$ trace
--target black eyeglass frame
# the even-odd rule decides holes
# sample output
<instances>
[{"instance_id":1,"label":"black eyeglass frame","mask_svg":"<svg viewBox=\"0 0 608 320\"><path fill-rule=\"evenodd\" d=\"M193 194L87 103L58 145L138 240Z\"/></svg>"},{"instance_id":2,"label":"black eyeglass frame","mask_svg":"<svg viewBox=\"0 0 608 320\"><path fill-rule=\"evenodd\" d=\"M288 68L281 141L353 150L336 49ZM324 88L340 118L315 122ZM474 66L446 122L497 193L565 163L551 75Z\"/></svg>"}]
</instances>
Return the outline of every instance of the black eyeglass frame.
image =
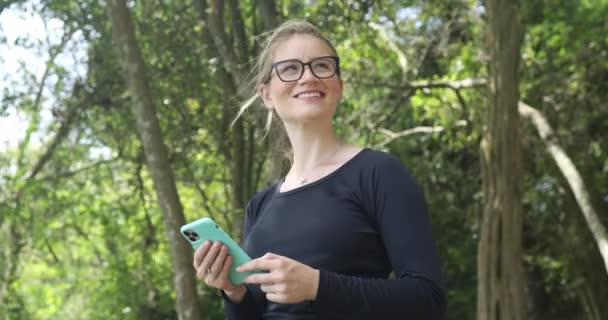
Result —
<instances>
[{"instance_id":1,"label":"black eyeglass frame","mask_svg":"<svg viewBox=\"0 0 608 320\"><path fill-rule=\"evenodd\" d=\"M318 79L327 79L332 77L336 75L336 74L340 75L340 58L336 56L322 56L320 57L316 57L310 60L309 62L305 63L299 60L295 59L289 59L275 62L271 64L271 72L273 68L274 69L279 79L283 82L294 82L299 81L302 77L304 73L306 66L308 66L314 76ZM292 61L300 63L302 65L301 72L298 78L293 80L289 80L287 81L283 79L280 75L278 71L277 66L278 65L285 62L290 62L288 61ZM314 71L312 67L313 62L319 59L324 59L326 58L330 58L335 61L336 67L334 72L332 75L324 77L319 77Z\"/></svg>"}]
</instances>

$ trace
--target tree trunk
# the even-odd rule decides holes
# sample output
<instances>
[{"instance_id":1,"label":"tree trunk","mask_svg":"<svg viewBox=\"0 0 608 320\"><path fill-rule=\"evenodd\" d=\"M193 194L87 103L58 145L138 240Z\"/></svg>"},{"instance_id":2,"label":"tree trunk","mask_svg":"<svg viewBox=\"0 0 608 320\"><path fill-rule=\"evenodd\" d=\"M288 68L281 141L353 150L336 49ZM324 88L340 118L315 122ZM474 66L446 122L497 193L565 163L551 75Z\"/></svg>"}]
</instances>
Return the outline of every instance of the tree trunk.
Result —
<instances>
[{"instance_id":1,"label":"tree trunk","mask_svg":"<svg viewBox=\"0 0 608 320\"><path fill-rule=\"evenodd\" d=\"M168 160L167 150L162 140L161 132L148 83L145 67L141 53L136 41L133 25L126 4L125 0L109 0L108 5L108 11L112 24L114 40L118 48L128 86L131 92L132 108L138 130L144 149L147 164L152 176L159 204L164 216L164 222L168 237L174 275L173 282L176 292L176 306L179 320L193 320L202 318L196 292L194 270L192 266L192 250L179 234L179 227L185 223L183 211L177 192L173 173Z\"/></svg>"},{"instance_id":2,"label":"tree trunk","mask_svg":"<svg viewBox=\"0 0 608 320\"><path fill-rule=\"evenodd\" d=\"M593 293L590 288L587 284L583 283L577 291L577 295L583 308L586 317L585 318L589 320L600 320L602 319L600 315L599 307L596 296Z\"/></svg>"},{"instance_id":3,"label":"tree trunk","mask_svg":"<svg viewBox=\"0 0 608 320\"><path fill-rule=\"evenodd\" d=\"M283 174L285 170L284 169L289 166L288 162L283 154L283 150L274 146L278 144L276 141L269 141L271 145L268 149L267 156L267 174L264 180L264 186L270 185L276 182ZM278 27L278 22L283 19L277 10L275 0L259 0L257 3L262 25L265 32ZM274 120L275 126L277 121L281 119L275 118ZM270 134L267 138L273 138L274 134ZM280 129L279 128L275 128L275 131Z\"/></svg>"},{"instance_id":4,"label":"tree trunk","mask_svg":"<svg viewBox=\"0 0 608 320\"><path fill-rule=\"evenodd\" d=\"M483 131L483 138L480 148L484 198L484 203L478 252L478 287L477 320L522 320L525 313L522 259L522 245L523 211L521 202L522 194L522 166L521 149L518 128L518 68L520 56L520 24L517 14L518 10L516 1L506 0L487 0L486 4L488 27L487 39L489 55L489 101L486 126Z\"/></svg>"},{"instance_id":5,"label":"tree trunk","mask_svg":"<svg viewBox=\"0 0 608 320\"><path fill-rule=\"evenodd\" d=\"M6 315L2 319L16 319L22 317L24 311L22 297L13 287L14 283L19 279L19 269L21 261L20 255L26 243L21 234L18 226L11 220L7 220L6 222L0 225L0 239L6 240L6 245L4 245L0 254L0 314ZM16 204L17 209L20 204Z\"/></svg>"},{"instance_id":6,"label":"tree trunk","mask_svg":"<svg viewBox=\"0 0 608 320\"><path fill-rule=\"evenodd\" d=\"M214 0L209 4L207 0L197 0L195 5L199 14L199 19L203 27L203 39L207 56L212 57L221 57L222 66L218 68L218 80L222 85L225 96L237 97L243 101L247 98L240 93L236 85L245 83L245 78L240 68L241 63L238 57L246 53L246 49L236 54L233 46L227 39L222 17L225 9L223 1ZM227 108L223 108L221 131L217 135L218 150L231 165L230 201L233 213L238 212L245 206L249 194L247 181L248 177L246 160L252 155L247 153L246 143L245 128L242 120L237 121L230 132L228 126L234 116ZM236 21L232 23L233 28L239 28L238 37L240 42L244 41L245 31L241 16L240 5L231 1L230 13ZM232 215L233 221L228 222L232 235L237 238L241 238L243 215ZM236 219L237 223L232 222Z\"/></svg>"},{"instance_id":7,"label":"tree trunk","mask_svg":"<svg viewBox=\"0 0 608 320\"><path fill-rule=\"evenodd\" d=\"M242 18L242 11L239 2L235 0L231 0L226 3L218 0L199 0L195 2L203 27L203 35L208 56L221 56L222 68L219 68L218 76L224 87L226 96L234 96L244 101L248 99L237 86L246 84L245 70L241 70L239 66L247 64L249 51L247 42L245 25ZM231 142L229 150L223 141L228 139L218 139L219 148L227 160L231 162L232 175L231 180L231 203L235 213L244 207L248 199L254 191L250 189L254 172L251 170L255 152L255 141L251 141L251 129L243 120L239 120L234 125L232 132L223 132L219 135L226 135ZM258 4L260 11L264 16L264 28L268 29L277 21L276 17L270 17L276 14L274 1L268 0ZM227 31L222 19L227 3L231 18L230 30ZM225 111L222 122L227 123L235 116ZM232 34L240 45L236 48L233 42L228 41L227 34ZM240 237L241 232L240 223L235 223L235 236ZM270 157L271 164L281 158L274 156L274 151ZM227 131L227 126L222 129ZM242 217L237 215L237 219Z\"/></svg>"},{"instance_id":8,"label":"tree trunk","mask_svg":"<svg viewBox=\"0 0 608 320\"><path fill-rule=\"evenodd\" d=\"M269 30L276 27L278 23L279 16L276 9L276 5L274 0L258 0L257 4L258 4L259 11L262 21L264 25L264 29Z\"/></svg>"}]
</instances>

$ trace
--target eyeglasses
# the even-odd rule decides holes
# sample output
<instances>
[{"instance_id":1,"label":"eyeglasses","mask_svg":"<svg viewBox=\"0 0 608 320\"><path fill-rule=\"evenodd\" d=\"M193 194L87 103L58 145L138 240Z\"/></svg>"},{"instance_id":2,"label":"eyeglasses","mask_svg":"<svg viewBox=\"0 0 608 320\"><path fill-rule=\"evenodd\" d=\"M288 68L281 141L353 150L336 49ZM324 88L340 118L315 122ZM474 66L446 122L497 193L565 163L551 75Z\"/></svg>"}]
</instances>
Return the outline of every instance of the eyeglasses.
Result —
<instances>
[{"instance_id":1,"label":"eyeglasses","mask_svg":"<svg viewBox=\"0 0 608 320\"><path fill-rule=\"evenodd\" d=\"M339 57L331 56L326 56L322 57L318 57L313 59L307 63L304 63L295 59L285 60L272 63L271 70L274 69L282 82L292 82L300 80L304 74L305 66L308 65L313 75L319 79L325 79L333 77L337 72L339 75Z\"/></svg>"}]
</instances>

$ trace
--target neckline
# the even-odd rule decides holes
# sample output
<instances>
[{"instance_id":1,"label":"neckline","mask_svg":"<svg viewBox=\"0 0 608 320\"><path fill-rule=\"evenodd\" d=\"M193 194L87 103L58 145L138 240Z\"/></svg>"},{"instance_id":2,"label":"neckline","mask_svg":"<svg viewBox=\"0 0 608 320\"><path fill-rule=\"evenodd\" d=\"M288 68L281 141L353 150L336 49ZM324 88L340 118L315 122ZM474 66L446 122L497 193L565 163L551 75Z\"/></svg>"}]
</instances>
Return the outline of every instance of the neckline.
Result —
<instances>
[{"instance_id":1,"label":"neckline","mask_svg":"<svg viewBox=\"0 0 608 320\"><path fill-rule=\"evenodd\" d=\"M277 197L281 197L289 195L315 186L322 183L327 180L334 176L347 167L364 153L370 149L365 147L356 153L356 154L333 171L324 176L317 180L307 184L282 192L280 191L281 187L285 180L285 176L275 185L274 196Z\"/></svg>"}]
</instances>

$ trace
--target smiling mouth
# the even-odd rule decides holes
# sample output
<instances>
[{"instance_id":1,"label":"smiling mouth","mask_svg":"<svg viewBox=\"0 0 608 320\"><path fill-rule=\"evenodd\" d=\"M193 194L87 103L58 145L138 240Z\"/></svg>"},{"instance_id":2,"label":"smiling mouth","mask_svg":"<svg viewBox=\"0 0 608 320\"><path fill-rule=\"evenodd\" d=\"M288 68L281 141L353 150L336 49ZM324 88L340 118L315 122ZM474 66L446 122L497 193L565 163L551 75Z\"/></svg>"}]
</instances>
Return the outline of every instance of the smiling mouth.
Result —
<instances>
[{"instance_id":1,"label":"smiling mouth","mask_svg":"<svg viewBox=\"0 0 608 320\"><path fill-rule=\"evenodd\" d=\"M304 93L300 93L295 95L294 97L297 98L309 98L320 97L324 97L325 95L324 93L320 92L306 92Z\"/></svg>"}]
</instances>

